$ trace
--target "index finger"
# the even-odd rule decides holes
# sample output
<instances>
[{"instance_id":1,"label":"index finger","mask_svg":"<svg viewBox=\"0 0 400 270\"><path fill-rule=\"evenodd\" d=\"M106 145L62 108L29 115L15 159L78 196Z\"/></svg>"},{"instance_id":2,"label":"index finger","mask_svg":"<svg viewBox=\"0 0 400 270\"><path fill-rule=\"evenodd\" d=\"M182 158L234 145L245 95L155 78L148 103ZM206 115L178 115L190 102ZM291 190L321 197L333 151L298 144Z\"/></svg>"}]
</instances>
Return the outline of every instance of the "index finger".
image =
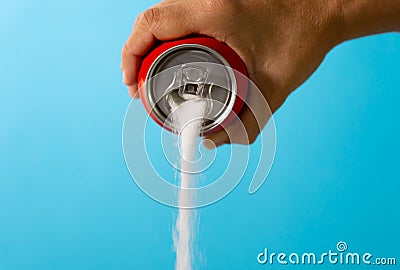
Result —
<instances>
[{"instance_id":1,"label":"index finger","mask_svg":"<svg viewBox=\"0 0 400 270\"><path fill-rule=\"evenodd\" d=\"M145 11L141 14L137 18L132 31L122 50L122 61L121 66L123 73L123 81L128 87L129 92L132 97L137 93L137 78L140 65L142 58L151 48L157 40L170 40L175 39L189 35L189 34L198 32L198 29L193 26L192 21L196 21L192 17L188 20L187 11L188 7L183 1L176 4L163 6L156 6Z\"/></svg>"}]
</instances>

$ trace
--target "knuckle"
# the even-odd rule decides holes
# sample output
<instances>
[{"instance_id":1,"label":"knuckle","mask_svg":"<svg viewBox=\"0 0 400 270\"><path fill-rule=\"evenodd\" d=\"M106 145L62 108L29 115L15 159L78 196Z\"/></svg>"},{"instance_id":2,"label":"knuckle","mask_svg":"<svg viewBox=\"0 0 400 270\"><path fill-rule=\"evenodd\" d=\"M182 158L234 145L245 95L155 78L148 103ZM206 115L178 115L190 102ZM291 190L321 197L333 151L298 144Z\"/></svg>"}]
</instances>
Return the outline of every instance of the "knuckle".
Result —
<instances>
[{"instance_id":1,"label":"knuckle","mask_svg":"<svg viewBox=\"0 0 400 270\"><path fill-rule=\"evenodd\" d=\"M163 13L161 8L157 7L153 7L153 8L148 9L143 12L138 16L136 21L135 24L142 27L147 28L153 28L157 26L158 24L162 19L162 15Z\"/></svg>"},{"instance_id":2,"label":"knuckle","mask_svg":"<svg viewBox=\"0 0 400 270\"><path fill-rule=\"evenodd\" d=\"M127 59L131 56L136 54L135 53L132 47L130 47L128 43L129 42L125 43L121 51L121 55L122 59Z\"/></svg>"},{"instance_id":3,"label":"knuckle","mask_svg":"<svg viewBox=\"0 0 400 270\"><path fill-rule=\"evenodd\" d=\"M127 56L125 55L129 54L130 50L128 47L129 46L125 43L123 46L122 50L121 51L122 56Z\"/></svg>"},{"instance_id":4,"label":"knuckle","mask_svg":"<svg viewBox=\"0 0 400 270\"><path fill-rule=\"evenodd\" d=\"M156 19L157 21L158 13L159 13L156 8L151 8L149 9L148 9L141 14L143 14L142 16L143 22L147 24L147 25L151 25L153 24Z\"/></svg>"}]
</instances>

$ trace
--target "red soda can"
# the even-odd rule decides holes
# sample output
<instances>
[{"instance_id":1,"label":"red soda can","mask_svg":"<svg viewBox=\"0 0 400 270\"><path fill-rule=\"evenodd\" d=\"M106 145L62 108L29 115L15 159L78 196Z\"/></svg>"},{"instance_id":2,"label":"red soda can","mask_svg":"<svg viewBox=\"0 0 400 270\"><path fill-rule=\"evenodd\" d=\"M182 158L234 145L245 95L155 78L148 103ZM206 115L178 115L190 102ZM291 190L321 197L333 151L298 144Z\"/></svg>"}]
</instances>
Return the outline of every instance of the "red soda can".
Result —
<instances>
[{"instance_id":1,"label":"red soda can","mask_svg":"<svg viewBox=\"0 0 400 270\"><path fill-rule=\"evenodd\" d=\"M247 77L247 70L245 64L235 51L226 44L209 37L200 36L165 42L156 46L143 58L138 77L139 95L146 110L157 123L170 131L174 131L174 126L169 118L172 108L168 99L172 97L180 102L196 98L203 98L213 101L203 122L200 132L204 135L216 132L232 122L242 109L248 92L249 85Z\"/></svg>"}]
</instances>

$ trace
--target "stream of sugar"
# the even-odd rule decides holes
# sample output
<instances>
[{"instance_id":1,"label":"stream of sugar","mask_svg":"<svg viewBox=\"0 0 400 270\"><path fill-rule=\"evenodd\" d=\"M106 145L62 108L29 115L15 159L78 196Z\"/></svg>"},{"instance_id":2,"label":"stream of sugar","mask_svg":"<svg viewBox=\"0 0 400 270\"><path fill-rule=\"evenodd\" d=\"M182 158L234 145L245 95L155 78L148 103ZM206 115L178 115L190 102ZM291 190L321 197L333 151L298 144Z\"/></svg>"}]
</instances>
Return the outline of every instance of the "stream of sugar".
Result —
<instances>
[{"instance_id":1,"label":"stream of sugar","mask_svg":"<svg viewBox=\"0 0 400 270\"><path fill-rule=\"evenodd\" d=\"M175 108L173 115L173 120L176 130L179 131L180 167L181 171L179 177L181 188L178 195L178 215L173 233L174 243L176 254L176 259L175 270L193 270L195 260L194 243L198 229L198 217L195 209L188 209L183 206L188 205L194 205L196 198L196 191L193 189L196 185L196 174L189 172L195 172L197 156L196 154L199 143L199 135L201 127L205 114L207 104L205 100L200 99L198 100L190 100Z\"/></svg>"}]
</instances>

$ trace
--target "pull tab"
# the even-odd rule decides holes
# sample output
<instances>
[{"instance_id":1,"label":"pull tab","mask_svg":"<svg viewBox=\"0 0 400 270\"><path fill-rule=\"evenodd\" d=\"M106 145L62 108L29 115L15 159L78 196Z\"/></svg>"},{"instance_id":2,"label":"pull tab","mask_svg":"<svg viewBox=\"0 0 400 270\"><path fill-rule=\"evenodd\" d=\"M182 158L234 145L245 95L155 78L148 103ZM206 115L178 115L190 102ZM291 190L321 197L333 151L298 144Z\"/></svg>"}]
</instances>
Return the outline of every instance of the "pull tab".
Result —
<instances>
[{"instance_id":1,"label":"pull tab","mask_svg":"<svg viewBox=\"0 0 400 270\"><path fill-rule=\"evenodd\" d=\"M181 78L180 86L178 92L179 96L184 99L194 99L198 98L205 97L205 92L206 82L209 74L208 70L200 66L184 64L176 76Z\"/></svg>"},{"instance_id":2,"label":"pull tab","mask_svg":"<svg viewBox=\"0 0 400 270\"><path fill-rule=\"evenodd\" d=\"M213 84L207 83L207 80L209 75L209 71L205 68L197 64L193 63L194 64L185 64L180 67L174 74L173 81L166 91L165 97L163 100L165 107L171 111L178 106L190 100L205 99L206 101L206 116L212 110L213 106L212 102L210 102L211 98L211 91L213 87Z\"/></svg>"}]
</instances>

